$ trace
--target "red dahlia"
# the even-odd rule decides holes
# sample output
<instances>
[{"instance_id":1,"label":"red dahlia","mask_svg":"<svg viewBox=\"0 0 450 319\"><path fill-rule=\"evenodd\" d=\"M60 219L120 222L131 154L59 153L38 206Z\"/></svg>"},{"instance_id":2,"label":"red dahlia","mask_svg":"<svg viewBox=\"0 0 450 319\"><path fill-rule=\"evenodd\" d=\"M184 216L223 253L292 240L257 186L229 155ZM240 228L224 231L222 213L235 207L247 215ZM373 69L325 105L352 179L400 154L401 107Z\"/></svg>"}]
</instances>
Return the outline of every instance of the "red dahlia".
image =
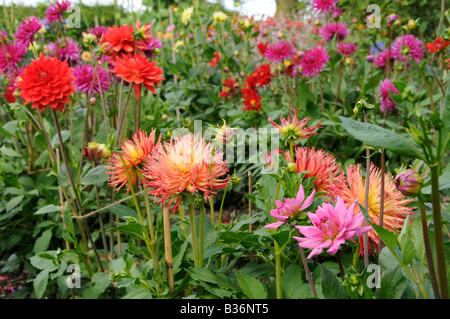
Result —
<instances>
[{"instance_id":1,"label":"red dahlia","mask_svg":"<svg viewBox=\"0 0 450 319\"><path fill-rule=\"evenodd\" d=\"M124 53L126 54L135 52L136 46L136 42L133 36L133 26L123 25L119 27L115 26L107 28L107 32L102 35L101 43L104 47L107 55L111 56L115 56L118 54Z\"/></svg>"},{"instance_id":2,"label":"red dahlia","mask_svg":"<svg viewBox=\"0 0 450 319\"><path fill-rule=\"evenodd\" d=\"M121 58L117 58L116 62L112 62L115 68L110 71L117 74L117 76L122 78L129 83L134 83L134 89L136 97L139 101L141 93L141 88L142 84L154 94L156 94L155 89L164 78L162 76L164 70L156 65L156 61L151 62L145 58L138 55L132 57L128 55Z\"/></svg>"},{"instance_id":3,"label":"red dahlia","mask_svg":"<svg viewBox=\"0 0 450 319\"><path fill-rule=\"evenodd\" d=\"M47 105L60 112L64 108L65 104L70 102L70 96L75 90L74 79L72 76L72 68L69 67L66 61L62 62L56 58L45 57L41 51L39 58L32 61L19 76L17 82L17 86L21 92L19 93L25 100L25 104L32 103L31 109L38 108L41 113Z\"/></svg>"}]
</instances>

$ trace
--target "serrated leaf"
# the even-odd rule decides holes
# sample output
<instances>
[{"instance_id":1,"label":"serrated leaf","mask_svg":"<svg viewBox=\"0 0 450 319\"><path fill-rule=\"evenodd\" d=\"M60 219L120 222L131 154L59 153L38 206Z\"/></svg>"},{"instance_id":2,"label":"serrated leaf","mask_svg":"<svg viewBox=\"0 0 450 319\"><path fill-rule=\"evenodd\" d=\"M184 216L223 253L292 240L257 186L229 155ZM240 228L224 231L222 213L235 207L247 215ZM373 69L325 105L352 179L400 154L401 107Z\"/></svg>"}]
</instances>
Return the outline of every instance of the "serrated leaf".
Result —
<instances>
[{"instance_id":1,"label":"serrated leaf","mask_svg":"<svg viewBox=\"0 0 450 319\"><path fill-rule=\"evenodd\" d=\"M45 206L41 208L33 214L37 215L49 213L54 212L61 211L61 206L56 206L52 204Z\"/></svg>"},{"instance_id":2,"label":"serrated leaf","mask_svg":"<svg viewBox=\"0 0 450 319\"><path fill-rule=\"evenodd\" d=\"M338 280L336 276L330 271L324 267L320 266L322 270L322 292L325 298L330 299L348 299L348 295L345 289Z\"/></svg>"},{"instance_id":3,"label":"serrated leaf","mask_svg":"<svg viewBox=\"0 0 450 319\"><path fill-rule=\"evenodd\" d=\"M263 284L258 280L254 278L253 278L246 274L239 271L236 272L237 280L237 281L243 292L249 299L266 299L267 297L267 293L265 288Z\"/></svg>"}]
</instances>

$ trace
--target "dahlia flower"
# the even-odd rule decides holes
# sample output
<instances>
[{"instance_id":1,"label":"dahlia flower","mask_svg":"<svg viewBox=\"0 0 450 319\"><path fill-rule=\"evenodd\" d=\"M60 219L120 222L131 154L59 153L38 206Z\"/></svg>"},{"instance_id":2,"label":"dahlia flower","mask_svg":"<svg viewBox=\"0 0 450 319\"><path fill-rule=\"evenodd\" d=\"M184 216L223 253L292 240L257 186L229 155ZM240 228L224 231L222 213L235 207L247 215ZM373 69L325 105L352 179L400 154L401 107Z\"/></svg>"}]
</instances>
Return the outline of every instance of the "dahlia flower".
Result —
<instances>
[{"instance_id":1,"label":"dahlia flower","mask_svg":"<svg viewBox=\"0 0 450 319\"><path fill-rule=\"evenodd\" d=\"M160 146L160 138L156 142L155 130L151 130L150 135L143 131L139 130L132 135L132 140L126 139L121 144L121 154L114 153L109 161L110 166L106 166L107 172L110 175L109 180L109 184L114 187L117 192L123 187L127 185L127 194L136 183L137 183L139 172L150 159L153 151L157 150ZM128 185L127 172L130 178L131 185Z\"/></svg>"},{"instance_id":2,"label":"dahlia flower","mask_svg":"<svg viewBox=\"0 0 450 319\"><path fill-rule=\"evenodd\" d=\"M266 51L268 47L268 44L266 43L260 42L257 44L257 48L261 55L264 56Z\"/></svg>"},{"instance_id":3,"label":"dahlia flower","mask_svg":"<svg viewBox=\"0 0 450 319\"><path fill-rule=\"evenodd\" d=\"M19 68L19 64L24 61L23 57L27 51L27 46L18 41L14 43L1 44L0 53L0 75L9 74L15 74Z\"/></svg>"},{"instance_id":4,"label":"dahlia flower","mask_svg":"<svg viewBox=\"0 0 450 319\"><path fill-rule=\"evenodd\" d=\"M145 163L143 173L145 182L151 190L150 194L160 198L159 203L170 206L176 198L176 203L174 209L180 202L182 193L185 192L192 194L197 193L202 195L206 200L218 190L225 188L230 181L229 177L222 178L228 171L226 165L226 161L222 161L223 153L216 150L212 156L213 147L211 143L206 143L204 139L198 139L191 133L165 143L163 147L156 149L149 161Z\"/></svg>"},{"instance_id":5,"label":"dahlia flower","mask_svg":"<svg viewBox=\"0 0 450 319\"><path fill-rule=\"evenodd\" d=\"M269 85L273 76L271 72L271 68L270 64L265 64L263 65L262 65L257 69L253 72L253 76L255 77L256 85L259 85L260 87L264 87Z\"/></svg>"},{"instance_id":6,"label":"dahlia flower","mask_svg":"<svg viewBox=\"0 0 450 319\"><path fill-rule=\"evenodd\" d=\"M98 65L97 69L98 77L93 66L87 64L85 65L80 65L75 67L73 71L73 75L75 79L74 83L76 87L76 92L83 92L87 94L91 93L91 85L92 87L92 94L100 94L100 86L102 93L109 89L109 73ZM100 79L100 84L98 81L98 78Z\"/></svg>"},{"instance_id":7,"label":"dahlia flower","mask_svg":"<svg viewBox=\"0 0 450 319\"><path fill-rule=\"evenodd\" d=\"M343 40L348 36L350 32L351 31L347 29L347 25L346 23L338 22L331 22L321 27L320 32L322 35L323 40L327 43L331 41L333 37L338 41L338 42Z\"/></svg>"},{"instance_id":8,"label":"dahlia flower","mask_svg":"<svg viewBox=\"0 0 450 319\"><path fill-rule=\"evenodd\" d=\"M389 56L389 48L388 48L382 51L375 57L374 64L376 67L380 67L384 70L383 71L385 70L388 58L390 59L390 66L391 70L393 68L394 60L392 52L392 48Z\"/></svg>"},{"instance_id":9,"label":"dahlia flower","mask_svg":"<svg viewBox=\"0 0 450 319\"><path fill-rule=\"evenodd\" d=\"M384 196L383 227L391 232L395 232L401 228L407 215L412 213L412 207L406 206L412 201L406 198L396 189L393 177L390 173L385 173ZM347 204L353 203L355 201L364 206L365 196L365 183L360 165L352 166L348 167L346 181L338 191L337 194L342 197ZM368 208L367 212L372 222L379 225L380 211L380 206L381 172L372 163L370 171L369 186ZM374 231L369 231L368 236L370 241L368 251L373 254L370 242L372 242L378 252L379 239L378 234ZM362 238L360 238L360 255L363 254L364 244ZM359 207L355 207L355 213L360 213Z\"/></svg>"},{"instance_id":10,"label":"dahlia flower","mask_svg":"<svg viewBox=\"0 0 450 319\"><path fill-rule=\"evenodd\" d=\"M72 69L68 66L67 61L61 61L56 58L45 57L41 51L39 59L33 59L31 63L21 72L17 81L17 86L21 92L19 93L25 100L25 104L32 103L31 109L38 108L41 113L47 105L56 110L60 111L64 109L65 104L70 102L70 95L75 91L74 79L72 75Z\"/></svg>"},{"instance_id":11,"label":"dahlia flower","mask_svg":"<svg viewBox=\"0 0 450 319\"><path fill-rule=\"evenodd\" d=\"M295 53L296 52L293 43L289 43L286 41L280 41L280 42L269 45L265 51L264 55L269 61L282 62L284 61L282 60L289 60Z\"/></svg>"},{"instance_id":12,"label":"dahlia flower","mask_svg":"<svg viewBox=\"0 0 450 319\"><path fill-rule=\"evenodd\" d=\"M448 41L444 41L442 37L441 37L437 39L432 43L427 43L426 46L429 52L435 53L443 51L446 48L450 45L450 42Z\"/></svg>"},{"instance_id":13,"label":"dahlia flower","mask_svg":"<svg viewBox=\"0 0 450 319\"><path fill-rule=\"evenodd\" d=\"M312 3L312 8L315 10L319 13L329 13L334 11L336 7L336 4L337 0L313 0Z\"/></svg>"},{"instance_id":14,"label":"dahlia flower","mask_svg":"<svg viewBox=\"0 0 450 319\"><path fill-rule=\"evenodd\" d=\"M61 22L63 21L62 13L70 9L71 5L70 1L64 0L60 3L57 1L46 9L45 16L47 23L50 23L58 21Z\"/></svg>"},{"instance_id":15,"label":"dahlia flower","mask_svg":"<svg viewBox=\"0 0 450 319\"><path fill-rule=\"evenodd\" d=\"M319 46L308 50L300 61L299 60L300 73L305 76L310 77L318 76L322 72L326 65L330 57L328 53L326 48Z\"/></svg>"},{"instance_id":16,"label":"dahlia flower","mask_svg":"<svg viewBox=\"0 0 450 319\"><path fill-rule=\"evenodd\" d=\"M245 107L243 107L243 110L254 110L258 112L262 109L261 102L261 98L262 98L258 91L254 88L248 87L244 87L241 91L242 98L244 99L244 103Z\"/></svg>"},{"instance_id":17,"label":"dahlia flower","mask_svg":"<svg viewBox=\"0 0 450 319\"><path fill-rule=\"evenodd\" d=\"M19 42L21 42L27 49L31 42L35 40L35 36L39 31L42 27L42 25L39 18L32 16L30 16L23 20L17 28L17 30L14 36L18 41Z\"/></svg>"},{"instance_id":18,"label":"dahlia flower","mask_svg":"<svg viewBox=\"0 0 450 319\"><path fill-rule=\"evenodd\" d=\"M380 92L377 97L381 100L381 105L380 110L384 112L385 111L394 111L394 110L397 105L392 99L390 96L391 91L394 94L398 94L400 93L394 85L390 79L385 79L380 82Z\"/></svg>"},{"instance_id":19,"label":"dahlia flower","mask_svg":"<svg viewBox=\"0 0 450 319\"><path fill-rule=\"evenodd\" d=\"M126 82L134 84L134 91L137 99L139 100L141 95L141 88L142 84L155 95L156 93L155 88L164 79L162 76L164 70L156 65L156 61L151 62L147 59L138 55L131 56L127 55L122 58L118 58L111 63L116 67L110 71L116 74L116 76L123 78Z\"/></svg>"},{"instance_id":20,"label":"dahlia flower","mask_svg":"<svg viewBox=\"0 0 450 319\"><path fill-rule=\"evenodd\" d=\"M305 147L295 147L294 149L295 163L297 167L297 173L299 173L307 171L304 176L306 178L315 178L314 183L316 191L325 193L332 194L341 187L344 181L344 175L342 169L340 168L340 164L336 164L336 160L335 157L327 153L321 149L317 150L313 147L309 148ZM292 162L289 153L286 153L285 156L288 161Z\"/></svg>"},{"instance_id":21,"label":"dahlia flower","mask_svg":"<svg viewBox=\"0 0 450 319\"><path fill-rule=\"evenodd\" d=\"M67 38L63 39L59 38L57 43L51 42L47 45L44 45L44 52L48 55L52 57L56 57L60 60L65 60L72 66L79 63L81 59L82 50L78 43L71 38Z\"/></svg>"},{"instance_id":22,"label":"dahlia flower","mask_svg":"<svg viewBox=\"0 0 450 319\"><path fill-rule=\"evenodd\" d=\"M275 203L277 208L270 211L271 216L278 220L278 222L272 223L265 226L265 228L274 229L278 228L282 225L287 222L289 218L294 218L301 212L311 205L313 201L314 197L316 191L314 189L311 194L305 200L305 195L303 185L300 185L296 198L285 198L283 203L279 199Z\"/></svg>"},{"instance_id":23,"label":"dahlia flower","mask_svg":"<svg viewBox=\"0 0 450 319\"><path fill-rule=\"evenodd\" d=\"M308 259L320 254L326 247L328 255L337 253L340 247L347 240L353 239L356 236L361 236L373 229L369 226L361 227L364 221L364 217L361 212L355 214L356 203L354 202L349 208L342 198L337 195L337 201L335 206L329 203L325 203L317 209L316 213L306 213L314 226L295 226L304 237L293 236L298 242L299 246L303 248L312 249L311 253L309 254Z\"/></svg>"},{"instance_id":24,"label":"dahlia flower","mask_svg":"<svg viewBox=\"0 0 450 319\"><path fill-rule=\"evenodd\" d=\"M101 39L101 43L103 47L106 54L110 56L115 56L122 53L129 54L134 52L136 48L136 42L133 36L133 27L126 25L121 25L120 27L114 26L108 27L106 33L104 33Z\"/></svg>"},{"instance_id":25,"label":"dahlia flower","mask_svg":"<svg viewBox=\"0 0 450 319\"><path fill-rule=\"evenodd\" d=\"M399 36L395 41L392 46L391 52L392 56L400 62L406 62L407 67L411 67L409 61L414 60L418 65L424 57L424 52L425 50L422 42L413 35L407 34L408 35Z\"/></svg>"},{"instance_id":26,"label":"dahlia flower","mask_svg":"<svg viewBox=\"0 0 450 319\"><path fill-rule=\"evenodd\" d=\"M97 40L99 42L103 35L104 34L107 32L108 28L104 26L95 26L87 30L89 34L91 34L95 36Z\"/></svg>"},{"instance_id":27,"label":"dahlia flower","mask_svg":"<svg viewBox=\"0 0 450 319\"><path fill-rule=\"evenodd\" d=\"M224 79L223 82L224 86L219 94L219 97L223 97L223 98L227 99L230 97L234 97L236 93L237 88L236 85L236 79L229 77L228 79Z\"/></svg>"},{"instance_id":28,"label":"dahlia flower","mask_svg":"<svg viewBox=\"0 0 450 319\"><path fill-rule=\"evenodd\" d=\"M357 49L356 45L352 43L347 43L341 42L337 44L337 52L343 56L351 56L356 49Z\"/></svg>"},{"instance_id":29,"label":"dahlia flower","mask_svg":"<svg viewBox=\"0 0 450 319\"><path fill-rule=\"evenodd\" d=\"M272 168L276 167L278 165L280 157L280 155L283 155L283 151L279 148L277 149L272 151L267 153L267 154L262 156L262 158L266 163L267 167Z\"/></svg>"},{"instance_id":30,"label":"dahlia flower","mask_svg":"<svg viewBox=\"0 0 450 319\"><path fill-rule=\"evenodd\" d=\"M316 126L312 127L306 127L306 125L310 119L308 116L303 119L299 120L297 115L297 111L295 107L293 107L293 115L291 120L291 114L286 118L280 117L281 125L275 124L269 116L269 120L274 127L279 131L286 140L291 141L296 141L302 139L306 139L312 136L318 133L313 131L320 127L321 121Z\"/></svg>"}]
</instances>

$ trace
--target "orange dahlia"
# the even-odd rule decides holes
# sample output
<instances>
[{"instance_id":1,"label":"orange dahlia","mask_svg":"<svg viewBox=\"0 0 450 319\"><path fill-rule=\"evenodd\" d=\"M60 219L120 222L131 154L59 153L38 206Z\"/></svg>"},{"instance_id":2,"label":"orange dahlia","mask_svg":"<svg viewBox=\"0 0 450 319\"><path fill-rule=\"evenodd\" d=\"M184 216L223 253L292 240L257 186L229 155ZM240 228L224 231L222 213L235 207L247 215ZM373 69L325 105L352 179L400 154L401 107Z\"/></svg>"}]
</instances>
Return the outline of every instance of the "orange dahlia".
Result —
<instances>
[{"instance_id":1,"label":"orange dahlia","mask_svg":"<svg viewBox=\"0 0 450 319\"><path fill-rule=\"evenodd\" d=\"M339 164L336 163L336 158L322 150L321 149L317 150L313 147L309 148L305 147L295 147L294 149L296 169L297 173L308 171L304 176L306 178L315 178L314 183L316 191L326 193L330 195L334 194L335 190L340 188L344 181L344 176ZM285 154L287 160L291 161L289 153Z\"/></svg>"},{"instance_id":2,"label":"orange dahlia","mask_svg":"<svg viewBox=\"0 0 450 319\"><path fill-rule=\"evenodd\" d=\"M218 190L225 188L230 181L230 177L222 178L228 171L225 161L222 161L223 153L216 150L212 157L212 143L206 143L204 139L198 139L192 134L188 134L164 144L164 146L155 151L149 161L145 163L145 167L143 171L145 182L151 189L150 194L160 198L159 204L168 201L165 205L169 206L176 198L176 204L174 208L178 206L183 192L187 192L191 194L198 193L202 193L205 199L207 199Z\"/></svg>"},{"instance_id":3,"label":"orange dahlia","mask_svg":"<svg viewBox=\"0 0 450 319\"><path fill-rule=\"evenodd\" d=\"M70 95L75 91L74 78L72 75L72 68L69 67L66 61L61 61L56 58L45 57L41 51L39 59L33 59L30 65L25 68L18 77L17 86L21 92L20 94L25 100L25 104L32 103L31 109L38 108L41 113L47 105L58 111L62 111L66 103L70 103Z\"/></svg>"},{"instance_id":4,"label":"orange dahlia","mask_svg":"<svg viewBox=\"0 0 450 319\"><path fill-rule=\"evenodd\" d=\"M405 219L408 214L412 213L412 207L406 206L412 201L403 196L395 187L394 179L390 173L385 173L384 200L383 227L389 231L394 232L402 227ZM346 181L339 191L338 195L342 197L348 206L356 201L364 207L365 195L365 180L362 173L360 165L351 165L347 170L347 176ZM380 215L381 179L381 172L377 167L372 164L370 170L369 187L368 210L368 215L373 223L379 224ZM370 239L378 252L379 238L376 231L372 230L367 233ZM363 255L363 241L361 236L360 240L361 246L360 254ZM354 212L355 214L360 212L358 205ZM370 243L369 244L368 251L373 254Z\"/></svg>"},{"instance_id":5,"label":"orange dahlia","mask_svg":"<svg viewBox=\"0 0 450 319\"><path fill-rule=\"evenodd\" d=\"M141 93L141 88L142 84L154 94L156 94L155 89L164 78L162 76L164 70L156 65L156 61L151 62L145 58L138 55L133 56L127 55L122 58L118 58L111 63L116 67L110 71L117 74L117 76L122 78L129 83L134 83L134 89L136 97L139 101Z\"/></svg>"},{"instance_id":6,"label":"orange dahlia","mask_svg":"<svg viewBox=\"0 0 450 319\"><path fill-rule=\"evenodd\" d=\"M121 153L114 153L110 160L110 166L105 166L108 170L107 173L110 174L109 180L109 184L114 187L118 191L128 184L127 173L130 176L131 186L135 185L138 179L138 171L142 169L144 164L148 161L153 151L157 149L160 145L160 138L156 142L155 134L155 130L152 130L150 134L140 130L132 135L132 140L126 139L121 144ZM127 187L127 194L130 190L130 184ZM124 161L121 160L120 155Z\"/></svg>"}]
</instances>

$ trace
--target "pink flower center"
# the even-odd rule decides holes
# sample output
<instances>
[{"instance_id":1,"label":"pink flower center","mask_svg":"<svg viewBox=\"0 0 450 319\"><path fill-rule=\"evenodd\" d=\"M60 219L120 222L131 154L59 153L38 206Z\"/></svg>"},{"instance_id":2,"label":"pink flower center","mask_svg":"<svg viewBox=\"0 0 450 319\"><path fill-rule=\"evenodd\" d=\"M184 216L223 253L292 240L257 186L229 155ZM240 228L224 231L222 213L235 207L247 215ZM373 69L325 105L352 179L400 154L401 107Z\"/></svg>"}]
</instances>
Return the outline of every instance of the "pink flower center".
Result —
<instances>
[{"instance_id":1,"label":"pink flower center","mask_svg":"<svg viewBox=\"0 0 450 319\"><path fill-rule=\"evenodd\" d=\"M327 217L324 217L320 222L319 227L323 232L326 236L328 238L334 238L338 234L339 228L339 227L335 221Z\"/></svg>"}]
</instances>

